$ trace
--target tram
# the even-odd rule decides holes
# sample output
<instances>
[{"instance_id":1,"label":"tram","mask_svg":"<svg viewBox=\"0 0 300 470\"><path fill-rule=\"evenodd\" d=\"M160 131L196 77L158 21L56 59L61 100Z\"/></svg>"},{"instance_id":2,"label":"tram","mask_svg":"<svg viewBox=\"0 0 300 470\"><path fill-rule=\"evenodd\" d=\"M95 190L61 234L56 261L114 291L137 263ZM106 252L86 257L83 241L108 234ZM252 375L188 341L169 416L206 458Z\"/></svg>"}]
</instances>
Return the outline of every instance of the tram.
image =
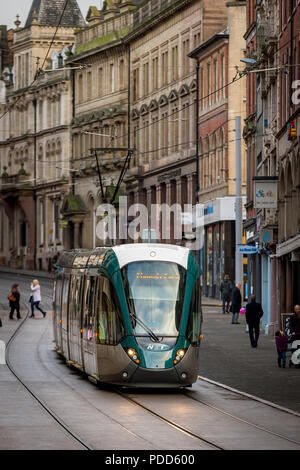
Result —
<instances>
[{"instance_id":1,"label":"tram","mask_svg":"<svg viewBox=\"0 0 300 470\"><path fill-rule=\"evenodd\" d=\"M126 244L109 248L97 248L93 250L72 250L63 252L59 260L55 283L54 296L53 329L57 352L65 358L66 362L82 371L94 382L129 387L189 387L197 380L200 351L202 317L200 289L200 270L192 251L184 247L170 245L141 243L142 244Z\"/></svg>"}]
</instances>

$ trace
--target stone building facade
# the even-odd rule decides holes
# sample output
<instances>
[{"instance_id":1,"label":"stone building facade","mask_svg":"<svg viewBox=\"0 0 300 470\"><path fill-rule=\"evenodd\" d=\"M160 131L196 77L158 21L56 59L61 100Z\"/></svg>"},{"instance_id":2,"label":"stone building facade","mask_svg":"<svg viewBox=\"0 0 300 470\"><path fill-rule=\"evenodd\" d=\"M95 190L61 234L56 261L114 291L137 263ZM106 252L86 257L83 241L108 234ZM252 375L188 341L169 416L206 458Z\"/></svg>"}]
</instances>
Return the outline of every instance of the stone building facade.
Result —
<instances>
[{"instance_id":1,"label":"stone building facade","mask_svg":"<svg viewBox=\"0 0 300 470\"><path fill-rule=\"evenodd\" d=\"M100 10L91 7L86 18L90 26L76 35L76 54L72 59L72 64L90 65L85 71L75 70L75 104L72 128L74 146L73 162L75 191L83 199L89 215L80 221L80 229L84 246L92 246L100 243L96 233L97 222L96 209L103 200L99 183L97 164L91 148L117 147L134 149L129 168L122 189L123 194L128 196L128 207L135 203L143 203L150 210L151 204L195 203L195 70L193 62L187 56L191 49L210 37L211 34L226 26L227 19L225 1L219 1L213 6L206 0L153 0L146 2L135 1L109 2ZM114 190L123 167L127 152L111 152L107 150L99 153L100 170L106 194ZM154 227L158 233L162 222L158 219ZM174 234L171 229L170 238L164 241L174 242Z\"/></svg>"},{"instance_id":2,"label":"stone building facade","mask_svg":"<svg viewBox=\"0 0 300 470\"><path fill-rule=\"evenodd\" d=\"M129 204L142 203L147 207L149 216L148 227L156 230L158 240L165 242L182 243L175 226L174 213L170 213L170 233L162 234L162 214L152 215L153 227L151 223L151 206L156 205L158 209L165 203L171 208L175 203L180 204L183 211L185 206L193 207L196 201L196 144L195 140L196 118L196 78L195 65L188 55L190 51L205 41L213 34L227 26L227 15L225 1L212 2L200 1L164 2L162 11L156 16L151 15L151 9L156 2L149 2L148 9L140 8L135 17L135 27L127 39L131 45L131 143L137 150L126 180Z\"/></svg>"},{"instance_id":3,"label":"stone building facade","mask_svg":"<svg viewBox=\"0 0 300 470\"><path fill-rule=\"evenodd\" d=\"M59 225L60 213L64 195L69 193L69 157L72 143L69 129L72 107L72 89L69 70L51 70L55 51L67 52L74 41L74 29L85 25L76 1L71 2L63 17L62 24L58 29L46 62L42 62L47 53L50 41L53 37L64 2L56 0L56 11L53 10L53 3L34 0L25 25L21 27L19 19L16 23L12 49L14 60L14 79L12 84L7 84L5 103L1 105L0 139L0 197L1 201L0 212L1 227L0 236L0 252L1 262L12 267L46 269L52 257L64 247L63 232ZM39 68L43 68L44 72L37 75Z\"/></svg>"}]
</instances>

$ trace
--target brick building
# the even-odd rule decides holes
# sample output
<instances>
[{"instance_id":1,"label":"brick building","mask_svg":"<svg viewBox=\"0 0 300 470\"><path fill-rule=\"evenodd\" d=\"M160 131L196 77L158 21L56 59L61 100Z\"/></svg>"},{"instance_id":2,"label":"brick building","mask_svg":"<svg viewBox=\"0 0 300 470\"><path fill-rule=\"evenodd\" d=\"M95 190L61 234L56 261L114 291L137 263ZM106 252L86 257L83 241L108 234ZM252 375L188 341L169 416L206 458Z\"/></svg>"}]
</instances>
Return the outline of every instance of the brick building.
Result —
<instances>
[{"instance_id":1,"label":"brick building","mask_svg":"<svg viewBox=\"0 0 300 470\"><path fill-rule=\"evenodd\" d=\"M204 205L204 215L205 231L203 257L203 282L206 295L220 297L220 287L224 274L228 273L234 282L235 276L235 174L236 170L235 159L235 117L240 116L243 120L246 116L245 98L246 94L246 81L243 77L235 83L231 83L235 77L236 69L244 55L244 43L243 36L246 25L246 2L238 2L227 3L228 25L226 29L214 35L202 44L191 53L190 57L196 59L199 72L199 142L199 203ZM246 194L246 166L244 145L242 145L242 194Z\"/></svg>"}]
</instances>

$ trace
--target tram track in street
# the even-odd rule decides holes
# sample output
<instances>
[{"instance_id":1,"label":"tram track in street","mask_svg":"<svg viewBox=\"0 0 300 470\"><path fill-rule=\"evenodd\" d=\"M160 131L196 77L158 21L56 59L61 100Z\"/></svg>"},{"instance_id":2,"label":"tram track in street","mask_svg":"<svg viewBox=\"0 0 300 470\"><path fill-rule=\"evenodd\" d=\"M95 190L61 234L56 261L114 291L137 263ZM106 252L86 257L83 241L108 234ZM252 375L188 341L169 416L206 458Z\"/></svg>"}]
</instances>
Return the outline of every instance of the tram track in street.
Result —
<instances>
[{"instance_id":1,"label":"tram track in street","mask_svg":"<svg viewBox=\"0 0 300 470\"><path fill-rule=\"evenodd\" d=\"M212 440L209 435L204 437L201 432L198 434L198 429L192 430L185 427L185 423L179 424L175 418L164 415L164 410L159 409L155 409L155 401L143 403L139 403L139 396L137 399L129 396L130 390L128 391L112 387L110 390L129 402L136 407L150 415L155 419L160 421L169 427L196 441L201 442L209 448L217 450L224 450L229 448L223 441L219 442ZM192 392L189 390L181 390L178 395L182 395L189 400L193 400L206 408L210 411L242 425L244 425L255 431L268 434L268 435L295 445L300 446L300 442L283 435L279 432L267 428L260 424L256 424L248 420L238 416L219 407L200 399L196 396L191 396ZM10 361L9 356L9 350L11 345L28 318L29 307L25 306L27 313L26 317L20 323L7 344L6 356L9 369L30 394L56 422L86 449L91 450L95 449L91 445L82 439L58 416L49 407L46 402L40 399L32 389L27 386L24 380L16 374ZM147 440L146 436L140 432L137 434L127 428L125 423L119 422L117 418L111 416L107 413L103 412L102 408L94 405L93 403L88 403L94 407L95 411L102 414L110 420L138 438L154 445L151 441ZM50 306L52 301L52 296L48 294L52 280L46 280L47 287L43 287L44 291L43 297L49 299ZM80 392L74 389L74 390L82 400L86 399ZM62 380L64 379L57 374L57 379ZM42 336L37 347L42 341ZM42 365L47 368L47 363ZM50 373L54 374L53 371L49 369ZM245 395L249 400L251 397ZM39 360L43 361L42 356ZM230 392L234 393L234 389ZM236 393L240 393L237 389ZM278 410L283 412L285 410Z\"/></svg>"},{"instance_id":2,"label":"tram track in street","mask_svg":"<svg viewBox=\"0 0 300 470\"><path fill-rule=\"evenodd\" d=\"M131 403L149 413L170 426L175 429L196 440L201 441L206 444L210 446L215 450L225 450L225 448L219 445L214 442L208 440L198 434L193 432L169 419L152 410L148 407L129 397L122 391L115 388L113 390L118 394L127 400Z\"/></svg>"},{"instance_id":3,"label":"tram track in street","mask_svg":"<svg viewBox=\"0 0 300 470\"><path fill-rule=\"evenodd\" d=\"M60 426L87 450L94 450L94 447L88 443L79 436L49 407L45 401L40 398L36 392L32 390L32 388L27 385L25 380L16 372L10 359L9 354L10 347L20 332L24 324L29 317L29 308L24 304L24 309L28 309L26 316L18 326L9 340L7 344L6 353L6 362L10 371L31 396L56 422ZM197 440L199 440L213 449L223 449L220 447L202 438L196 434L181 426L161 416L144 406L140 405L132 399L128 398L121 392L114 389L110 389L114 394L117 392L119 396L126 399L136 406L163 422L170 427L177 431L183 433L190 438ZM125 431L135 436L135 437L151 444L146 438L147 437L135 433L101 409L94 407L95 412L105 416L119 426ZM52 300L52 296L44 293L42 297ZM46 364L42 363L43 368L47 367ZM56 376L57 380L61 380L60 376ZM80 398L83 399L85 398L79 394ZM48 370L52 375L54 373L48 369ZM42 336L39 341L39 344L42 340Z\"/></svg>"},{"instance_id":4,"label":"tram track in street","mask_svg":"<svg viewBox=\"0 0 300 470\"><path fill-rule=\"evenodd\" d=\"M11 373L28 393L32 397L35 402L39 404L46 413L62 428L86 450L93 450L93 447L79 436L55 413L48 406L45 401L41 400L35 392L27 385L25 381L16 371L13 366L12 362L10 358L10 349L14 340L15 340L22 329L29 316L29 308L23 303L20 304L25 308L21 310L27 310L26 316L17 327L9 339L6 344L5 357L6 364L8 368ZM51 298L48 294L43 296Z\"/></svg>"},{"instance_id":5,"label":"tram track in street","mask_svg":"<svg viewBox=\"0 0 300 470\"><path fill-rule=\"evenodd\" d=\"M184 396L203 405L216 412L231 418L232 419L241 423L245 424L258 430L262 431L271 435L292 443L300 446L300 441L297 441L289 438L273 431L269 430L264 427L260 426L241 418L234 415L228 412L217 407L207 403L197 398L190 395L191 392L187 390L183 390L182 392Z\"/></svg>"}]
</instances>

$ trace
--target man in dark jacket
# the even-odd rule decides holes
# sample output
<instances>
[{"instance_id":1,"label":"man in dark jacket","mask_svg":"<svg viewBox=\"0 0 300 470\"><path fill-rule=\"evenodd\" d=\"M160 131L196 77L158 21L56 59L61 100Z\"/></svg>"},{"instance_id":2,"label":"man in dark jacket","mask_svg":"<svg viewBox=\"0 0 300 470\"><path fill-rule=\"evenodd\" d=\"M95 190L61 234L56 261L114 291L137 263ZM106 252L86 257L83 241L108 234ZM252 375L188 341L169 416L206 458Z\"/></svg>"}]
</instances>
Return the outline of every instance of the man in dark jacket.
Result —
<instances>
[{"instance_id":1,"label":"man in dark jacket","mask_svg":"<svg viewBox=\"0 0 300 470\"><path fill-rule=\"evenodd\" d=\"M227 274L226 273L224 280L221 284L220 288L222 299L222 306L223 314L228 313L229 313L229 307L231 298L232 286L229 275Z\"/></svg>"},{"instance_id":2,"label":"man in dark jacket","mask_svg":"<svg viewBox=\"0 0 300 470\"><path fill-rule=\"evenodd\" d=\"M261 304L256 302L256 298L253 294L250 299L250 303L246 304L246 321L248 325L249 329L249 335L252 348L253 347L257 347L258 340L260 331L260 320L263 315L263 312Z\"/></svg>"},{"instance_id":3,"label":"man in dark jacket","mask_svg":"<svg viewBox=\"0 0 300 470\"><path fill-rule=\"evenodd\" d=\"M241 288L241 284L238 284L233 288L232 293L232 302L231 306L232 318L232 324L239 324L238 320L241 307L242 303L242 298L240 290Z\"/></svg>"}]
</instances>

